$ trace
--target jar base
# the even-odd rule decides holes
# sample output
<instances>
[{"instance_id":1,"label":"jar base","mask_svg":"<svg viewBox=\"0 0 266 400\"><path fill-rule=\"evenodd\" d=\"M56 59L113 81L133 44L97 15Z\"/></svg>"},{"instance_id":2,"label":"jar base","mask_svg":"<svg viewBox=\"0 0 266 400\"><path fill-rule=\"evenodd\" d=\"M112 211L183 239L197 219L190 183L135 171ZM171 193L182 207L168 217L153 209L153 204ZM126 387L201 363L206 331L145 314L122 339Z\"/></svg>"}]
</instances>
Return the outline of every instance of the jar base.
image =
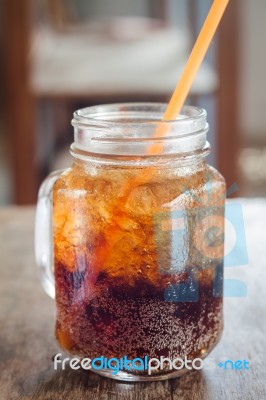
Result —
<instances>
[{"instance_id":1,"label":"jar base","mask_svg":"<svg viewBox=\"0 0 266 400\"><path fill-rule=\"evenodd\" d=\"M142 382L161 381L180 377L185 374L189 372L197 371L195 370L191 370L191 371L185 368L181 369L182 370L171 371L156 375L136 375L129 372L120 371L116 374L113 374L114 371L110 369L103 370L99 371L92 368L90 371L104 377L120 381L129 382Z\"/></svg>"}]
</instances>

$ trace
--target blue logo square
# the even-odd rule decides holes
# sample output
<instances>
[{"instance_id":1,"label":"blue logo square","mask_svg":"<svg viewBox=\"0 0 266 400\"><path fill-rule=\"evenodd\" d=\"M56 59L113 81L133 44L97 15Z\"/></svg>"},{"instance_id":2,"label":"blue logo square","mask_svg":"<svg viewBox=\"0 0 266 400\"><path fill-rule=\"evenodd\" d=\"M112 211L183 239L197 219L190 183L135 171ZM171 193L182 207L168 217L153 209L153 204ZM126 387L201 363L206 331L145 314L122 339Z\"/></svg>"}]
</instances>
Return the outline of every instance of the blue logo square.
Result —
<instances>
[{"instance_id":1,"label":"blue logo square","mask_svg":"<svg viewBox=\"0 0 266 400\"><path fill-rule=\"evenodd\" d=\"M224 267L236 267L248 264L249 260L248 257L246 239L244 221L241 203L230 202L225 204L225 222L227 229L227 234L231 236L231 245L228 253L224 257Z\"/></svg>"}]
</instances>

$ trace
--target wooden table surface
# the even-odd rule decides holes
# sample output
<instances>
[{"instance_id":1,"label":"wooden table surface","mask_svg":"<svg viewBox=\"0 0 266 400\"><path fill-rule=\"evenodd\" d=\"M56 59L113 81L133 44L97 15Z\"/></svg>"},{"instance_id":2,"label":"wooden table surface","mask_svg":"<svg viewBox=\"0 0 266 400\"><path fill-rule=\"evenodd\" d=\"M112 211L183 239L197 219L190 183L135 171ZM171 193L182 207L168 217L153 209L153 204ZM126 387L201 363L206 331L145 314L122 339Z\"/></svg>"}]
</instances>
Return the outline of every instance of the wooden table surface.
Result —
<instances>
[{"instance_id":1,"label":"wooden table surface","mask_svg":"<svg viewBox=\"0 0 266 400\"><path fill-rule=\"evenodd\" d=\"M241 200L245 219L247 242L250 261L248 265L225 269L226 277L241 279L247 285L247 296L243 298L225 298L225 327L222 339L209 358L208 367L198 372L185 375L179 379L150 383L121 383L80 370L75 371L70 369L54 371L52 357L60 351L54 339L54 305L52 300L46 296L41 287L36 272L33 249L34 209L11 207L0 210L0 253L1 267L0 290L1 299L0 308L0 400L27 399L80 399L187 399L191 400L228 399L266 400L266 338L266 237L265 233L266 221L266 200ZM227 359L235 360L244 359L250 362L250 370L226 370L219 368L217 364Z\"/></svg>"}]
</instances>

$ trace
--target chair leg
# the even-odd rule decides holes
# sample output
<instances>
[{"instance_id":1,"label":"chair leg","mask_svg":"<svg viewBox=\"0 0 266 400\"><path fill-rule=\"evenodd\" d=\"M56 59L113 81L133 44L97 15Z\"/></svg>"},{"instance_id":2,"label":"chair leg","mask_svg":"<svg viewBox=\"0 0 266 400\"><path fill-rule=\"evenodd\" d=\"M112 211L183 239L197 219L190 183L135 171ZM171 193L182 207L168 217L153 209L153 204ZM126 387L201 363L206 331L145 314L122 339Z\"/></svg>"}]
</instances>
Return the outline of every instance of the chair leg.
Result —
<instances>
[{"instance_id":1,"label":"chair leg","mask_svg":"<svg viewBox=\"0 0 266 400\"><path fill-rule=\"evenodd\" d=\"M37 189L37 174L36 161L34 156L35 152L34 115L34 97L30 90L29 79L30 70L28 59L30 44L30 1L5 0L4 5L5 37L6 66L5 71L5 80L7 96L6 106L7 124L7 128L11 147L10 149L14 183L14 202L18 204L29 204L35 202Z\"/></svg>"},{"instance_id":2,"label":"chair leg","mask_svg":"<svg viewBox=\"0 0 266 400\"><path fill-rule=\"evenodd\" d=\"M240 186L237 162L237 158L241 140L239 129L239 113L238 106L239 102L238 95L239 59L239 10L240 4L238 0L234 0L229 6L219 28L218 49L218 66L220 82L218 93L218 165L219 169L224 175L229 186L236 182Z\"/></svg>"}]
</instances>

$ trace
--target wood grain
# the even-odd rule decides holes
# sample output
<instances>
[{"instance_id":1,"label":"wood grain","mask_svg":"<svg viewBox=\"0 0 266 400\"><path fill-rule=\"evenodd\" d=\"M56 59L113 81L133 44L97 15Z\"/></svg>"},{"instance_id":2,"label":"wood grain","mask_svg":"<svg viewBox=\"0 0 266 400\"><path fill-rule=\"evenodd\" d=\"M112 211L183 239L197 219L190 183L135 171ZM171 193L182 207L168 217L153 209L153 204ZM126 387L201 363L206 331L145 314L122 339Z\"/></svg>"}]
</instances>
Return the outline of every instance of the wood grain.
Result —
<instances>
[{"instance_id":1,"label":"wood grain","mask_svg":"<svg viewBox=\"0 0 266 400\"><path fill-rule=\"evenodd\" d=\"M54 303L43 292L39 283L33 255L34 208L8 208L0 210L0 244L1 268L0 291L1 298L0 307L0 400L32 399L45 400L64 399L79 400L98 399L102 400L117 399L166 399L205 400L236 399L259 400L266 399L265 335L266 323L266 269L265 248L266 242L264 232L266 209L266 201L242 201L245 218L246 230L250 261L248 266L227 269L226 275L241 280L247 284L248 295L244 298L227 298L225 302L225 330L221 341L209 358L214 368L205 368L199 373L188 374L178 379L153 383L121 383L83 371L75 371L70 369L54 371L52 358L59 350L54 338ZM217 366L218 362L227 359L247 359L250 363L250 371L222 370Z\"/></svg>"}]
</instances>

